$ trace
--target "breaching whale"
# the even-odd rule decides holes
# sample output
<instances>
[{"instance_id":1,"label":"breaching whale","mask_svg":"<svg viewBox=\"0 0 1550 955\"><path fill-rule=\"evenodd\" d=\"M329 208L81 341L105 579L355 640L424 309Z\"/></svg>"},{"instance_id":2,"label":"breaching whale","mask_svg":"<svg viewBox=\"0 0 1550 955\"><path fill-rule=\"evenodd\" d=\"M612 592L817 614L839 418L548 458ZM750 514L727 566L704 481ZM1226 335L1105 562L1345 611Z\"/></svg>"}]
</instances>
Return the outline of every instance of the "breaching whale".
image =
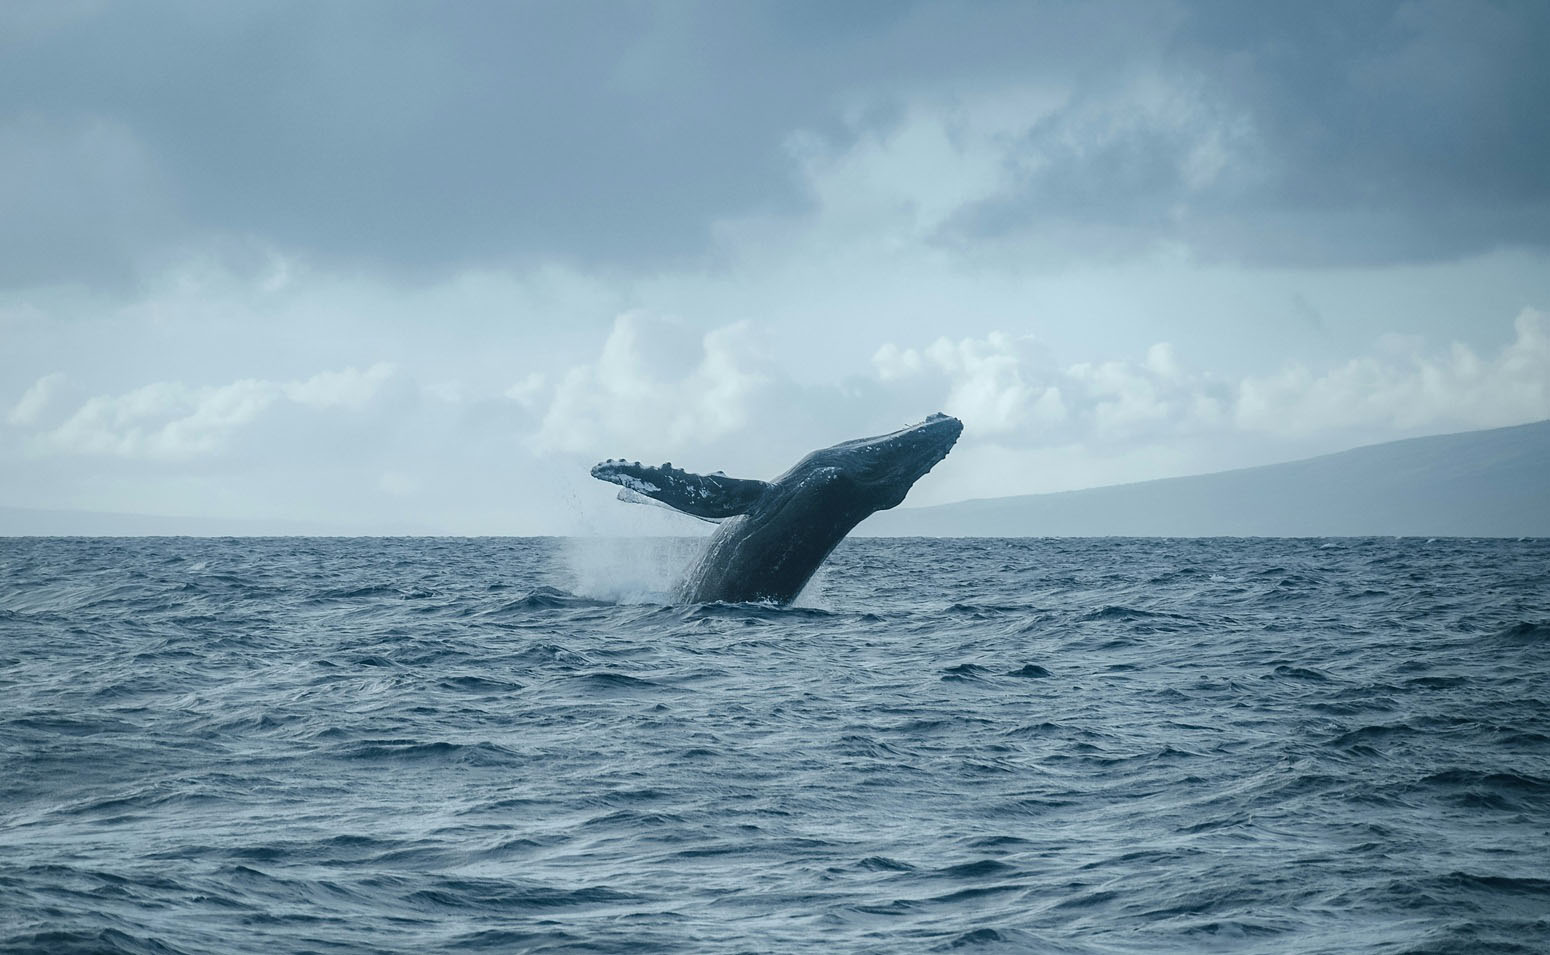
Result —
<instances>
[{"instance_id":1,"label":"breaching whale","mask_svg":"<svg viewBox=\"0 0 1550 955\"><path fill-rule=\"evenodd\" d=\"M849 441L810 453L784 474L768 482L728 477L720 472L704 475L673 468L670 463L655 468L621 460L604 461L591 469L592 477L624 486L618 498L628 501L650 500L703 519L721 522L678 587L677 598L687 602L791 602L846 533L872 513L899 505L911 487L950 451L963 429L960 421L944 414L933 414L918 424L888 434Z\"/></svg>"}]
</instances>

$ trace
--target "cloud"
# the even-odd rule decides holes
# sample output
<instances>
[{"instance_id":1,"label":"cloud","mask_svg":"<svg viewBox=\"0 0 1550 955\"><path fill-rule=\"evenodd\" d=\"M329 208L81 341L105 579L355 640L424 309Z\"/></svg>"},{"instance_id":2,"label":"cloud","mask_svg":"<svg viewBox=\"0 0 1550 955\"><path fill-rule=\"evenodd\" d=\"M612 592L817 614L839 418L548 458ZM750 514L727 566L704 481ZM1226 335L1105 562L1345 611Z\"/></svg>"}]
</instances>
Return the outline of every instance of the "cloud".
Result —
<instances>
[{"instance_id":1,"label":"cloud","mask_svg":"<svg viewBox=\"0 0 1550 955\"><path fill-rule=\"evenodd\" d=\"M922 351L885 344L874 357L875 372L884 381L912 378L945 386L944 408L965 422L966 435L1014 446L1048 446L1077 440L1112 442L1190 431L1219 424L1225 388L1211 376L1185 370L1167 342L1153 345L1141 361L1115 360L1061 366L1032 338L993 333L982 339L939 339Z\"/></svg>"},{"instance_id":2,"label":"cloud","mask_svg":"<svg viewBox=\"0 0 1550 955\"><path fill-rule=\"evenodd\" d=\"M503 354L489 362L503 377L434 377L427 387L396 364L359 365L288 377L236 377L210 385L169 379L72 398L84 378L77 370L35 378L5 414L7 441L0 443L0 496L25 506L352 521L383 529L456 529L465 533L615 531L631 518L585 470L597 457L661 455L691 468L770 478L813 447L903 426L936 409L959 415L967 428L948 466L935 469L910 500L921 503L1103 484L1262 463L1416 434L1518 423L1550 416L1550 317L1529 308L1517 315L1509 340L1490 348L1434 344L1419 336L1389 336L1361 357L1331 363L1288 362L1269 374L1202 368L1186 350L1161 341L1128 355L1109 353L1074 362L1030 335L1003 333L939 338L840 355L851 374L808 376L770 360L772 329L745 321L704 329L642 311L618 314L581 361L512 374Z\"/></svg>"},{"instance_id":3,"label":"cloud","mask_svg":"<svg viewBox=\"0 0 1550 955\"><path fill-rule=\"evenodd\" d=\"M296 2L211 6L152 2L131 12L99 4L7 36L0 59L0 117L40 115L66 132L30 131L15 151L69 155L69 140L99 122L137 144L158 187L139 220L170 219L176 228L144 235L138 249L127 232L96 242L95 260L66 260L83 282L113 279L139 259L146 244L203 246L220 237L252 237L312 261L417 273L512 261L653 264L702 251L714 220L741 210L801 202L779 142L827 93L800 64L809 36L784 38L761 29L764 12L708 5L676 9L583 2L550 6L483 4L435 12L402 4L355 3L329 9ZM51 220L82 239L91 239L90 222L66 216L77 200L43 187L70 181L39 163L11 181L20 194L51 197L23 207L36 213L6 226L20 236ZM38 256L14 281L52 279L47 260ZM106 196L110 210L138 194L127 184Z\"/></svg>"},{"instance_id":4,"label":"cloud","mask_svg":"<svg viewBox=\"0 0 1550 955\"><path fill-rule=\"evenodd\" d=\"M283 382L245 379L218 386L192 386L179 382L156 382L116 395L102 395L88 399L57 427L30 435L28 446L34 454L95 455L166 461L184 461L220 453L234 434L249 426L274 406L286 403L314 409L359 409L372 399L396 370L391 365L379 364L365 370L351 369L320 374L306 380ZM35 413L18 420L17 412L48 379L42 379L12 412L13 423L28 424L36 420Z\"/></svg>"},{"instance_id":5,"label":"cloud","mask_svg":"<svg viewBox=\"0 0 1550 955\"><path fill-rule=\"evenodd\" d=\"M535 371L528 374L507 388L503 393L504 397L516 402L526 408L535 408L543 395L548 382L545 373Z\"/></svg>"},{"instance_id":6,"label":"cloud","mask_svg":"<svg viewBox=\"0 0 1550 955\"><path fill-rule=\"evenodd\" d=\"M7 415L8 421L14 425L23 426L35 424L47 409L65 379L64 374L55 372L38 379L21 397Z\"/></svg>"},{"instance_id":7,"label":"cloud","mask_svg":"<svg viewBox=\"0 0 1550 955\"><path fill-rule=\"evenodd\" d=\"M971 83L948 81L876 92L872 111L858 110L850 141L836 149L808 143L798 155L823 157L806 165L822 210L854 211L869 196L896 195L895 221L909 210L931 240L967 253L1001 249L1018 261L1126 258L1172 248L1204 261L1278 265L1384 264L1457 258L1505 246L1550 244L1550 118L1535 105L1550 94L1550 75L1538 65L1543 41L1550 33L1550 8L1533 4L1391 3L1335 6L1286 5L1269 15L1241 4L1201 1L1155 7L1150 20L1120 17L1138 31L1126 56L1108 61L1063 59L1053 72L1023 65ZM886 223L885 206L873 201L874 230ZM1110 26L1103 43L1130 28Z\"/></svg>"},{"instance_id":8,"label":"cloud","mask_svg":"<svg viewBox=\"0 0 1550 955\"><path fill-rule=\"evenodd\" d=\"M1319 371L1293 363L1270 375L1233 378L1190 369L1167 343L1154 344L1141 359L1115 359L1058 366L1029 339L993 334L982 339L940 340L921 350L886 344L874 356L875 375L883 382L914 381L921 390L941 395L947 410L965 420L965 441L986 441L1013 447L1050 447L1076 443L1118 446L1170 442L1193 436L1253 433L1288 436L1374 435L1374 440L1408 434L1508 425L1550 417L1550 322L1543 313L1527 308L1514 319L1514 339L1494 357L1482 357L1462 343L1431 351L1420 340L1395 338L1385 350Z\"/></svg>"},{"instance_id":9,"label":"cloud","mask_svg":"<svg viewBox=\"0 0 1550 955\"><path fill-rule=\"evenodd\" d=\"M1351 428L1380 428L1409 432L1445 427L1470 428L1502 426L1550 417L1550 323L1542 312L1526 308L1514 319L1515 338L1494 358L1483 358L1465 345L1456 343L1441 352L1429 353L1417 341L1396 340L1392 354L1357 358L1318 375L1301 364L1287 366L1275 375L1245 378L1240 385L1233 419L1239 428L1296 435Z\"/></svg>"},{"instance_id":10,"label":"cloud","mask_svg":"<svg viewBox=\"0 0 1550 955\"><path fill-rule=\"evenodd\" d=\"M837 143L811 132L794 133L786 146L799 164L815 203L816 229L848 244L881 238L888 242L929 240L963 209L1001 194L1011 188L1017 158L1007 135L1058 106L1059 92L1036 88L1011 89L945 102L930 97L903 105L893 122L879 127L864 114L855 117L852 132Z\"/></svg>"},{"instance_id":11,"label":"cloud","mask_svg":"<svg viewBox=\"0 0 1550 955\"><path fill-rule=\"evenodd\" d=\"M671 449L706 443L741 428L748 422L750 406L769 379L761 369L752 327L745 323L723 326L700 336L673 322L637 313L618 316L596 361L568 369L555 385L535 439L538 449L589 452L612 443ZM516 399L531 402L539 384L530 379L518 385Z\"/></svg>"},{"instance_id":12,"label":"cloud","mask_svg":"<svg viewBox=\"0 0 1550 955\"><path fill-rule=\"evenodd\" d=\"M1211 0L1074 4L797 4L773 3L472 4L448 10L396 3L81 4L8 6L0 44L0 283L18 287L54 282L131 286L139 271L198 249L250 243L307 264L407 278L548 262L648 272L715 256L724 223L756 215L827 227L889 212L908 218L907 235L972 247L1009 241L1116 254L1177 242L1206 257L1265 262L1390 262L1467 255L1505 244L1549 243L1550 75L1539 65L1550 22L1546 4L1443 2L1251 5Z\"/></svg>"},{"instance_id":13,"label":"cloud","mask_svg":"<svg viewBox=\"0 0 1550 955\"><path fill-rule=\"evenodd\" d=\"M1229 102L1220 90L1209 87L1193 69L1155 67L1120 69L1111 81L1075 91L1048 113L1025 115L1022 125L997 139L1008 175L1004 188L962 208L945 224L944 237L957 243L1044 236L1065 246L1066 253L1111 255L1136 251L1158 241L1190 241L1190 219L1225 202L1248 202L1267 176L1261 154L1264 147L1253 112Z\"/></svg>"},{"instance_id":14,"label":"cloud","mask_svg":"<svg viewBox=\"0 0 1550 955\"><path fill-rule=\"evenodd\" d=\"M950 383L943 407L984 435L1012 434L1035 424L1061 424L1068 415L1058 382L1052 384L1048 370L1040 367L1032 338L1016 339L995 331L983 340L965 339L955 342L943 337L921 351L885 344L874 354L873 365L882 381L895 381L933 372L946 376Z\"/></svg>"},{"instance_id":15,"label":"cloud","mask_svg":"<svg viewBox=\"0 0 1550 955\"><path fill-rule=\"evenodd\" d=\"M348 368L338 371L320 373L304 381L284 383L279 387L284 396L295 403L315 408L342 408L360 409L379 393L384 383L398 371L393 364L382 362L365 369Z\"/></svg>"},{"instance_id":16,"label":"cloud","mask_svg":"<svg viewBox=\"0 0 1550 955\"><path fill-rule=\"evenodd\" d=\"M0 113L0 206L7 211L0 227L0 287L78 281L126 282L148 261L146 251L175 240L178 229L170 198L151 150L138 133L123 120L92 115L73 117Z\"/></svg>"}]
</instances>

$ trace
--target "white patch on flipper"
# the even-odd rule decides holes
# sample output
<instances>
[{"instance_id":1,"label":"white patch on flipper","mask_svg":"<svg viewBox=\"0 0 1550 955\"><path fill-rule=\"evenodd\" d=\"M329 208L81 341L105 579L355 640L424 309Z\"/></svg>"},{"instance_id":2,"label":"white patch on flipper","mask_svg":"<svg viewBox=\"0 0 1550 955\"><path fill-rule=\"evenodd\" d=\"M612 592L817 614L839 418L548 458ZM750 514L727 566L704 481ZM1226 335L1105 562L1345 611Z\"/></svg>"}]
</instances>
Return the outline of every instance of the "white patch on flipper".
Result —
<instances>
[{"instance_id":1,"label":"white patch on flipper","mask_svg":"<svg viewBox=\"0 0 1550 955\"><path fill-rule=\"evenodd\" d=\"M612 475L613 480L624 488L647 496L662 489L658 486L648 481L623 473Z\"/></svg>"},{"instance_id":2,"label":"white patch on flipper","mask_svg":"<svg viewBox=\"0 0 1550 955\"><path fill-rule=\"evenodd\" d=\"M692 518L708 523L719 524L722 519L691 514L680 510L665 502L638 493L628 488L622 488L616 496L617 500L628 503L643 504L663 508L681 516Z\"/></svg>"}]
</instances>

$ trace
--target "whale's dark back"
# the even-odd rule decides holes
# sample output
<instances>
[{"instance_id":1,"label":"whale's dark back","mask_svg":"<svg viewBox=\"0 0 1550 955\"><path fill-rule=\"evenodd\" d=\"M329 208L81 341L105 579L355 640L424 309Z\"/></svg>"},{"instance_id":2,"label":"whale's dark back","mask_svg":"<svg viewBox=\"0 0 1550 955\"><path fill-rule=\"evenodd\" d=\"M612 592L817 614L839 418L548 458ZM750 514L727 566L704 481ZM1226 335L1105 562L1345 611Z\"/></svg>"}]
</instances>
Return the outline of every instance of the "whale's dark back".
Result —
<instances>
[{"instance_id":1,"label":"whale's dark back","mask_svg":"<svg viewBox=\"0 0 1550 955\"><path fill-rule=\"evenodd\" d=\"M806 477L782 479L745 514L726 520L714 533L679 587L679 598L689 602L770 602L783 604L793 601L845 534L872 512L847 499L842 477L829 468Z\"/></svg>"}]
</instances>

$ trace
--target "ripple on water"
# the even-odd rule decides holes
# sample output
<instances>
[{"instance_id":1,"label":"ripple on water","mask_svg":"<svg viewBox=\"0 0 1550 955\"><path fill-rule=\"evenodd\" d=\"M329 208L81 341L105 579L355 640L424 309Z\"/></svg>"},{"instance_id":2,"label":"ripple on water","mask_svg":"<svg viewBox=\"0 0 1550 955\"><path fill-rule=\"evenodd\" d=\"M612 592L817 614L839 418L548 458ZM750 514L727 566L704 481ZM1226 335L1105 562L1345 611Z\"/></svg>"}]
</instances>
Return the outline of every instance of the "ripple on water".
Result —
<instances>
[{"instance_id":1,"label":"ripple on water","mask_svg":"<svg viewBox=\"0 0 1550 955\"><path fill-rule=\"evenodd\" d=\"M1550 908L1543 821L1550 817L1550 541L1105 540L847 541L797 607L663 604L671 565L693 546L538 540L11 540L0 550L0 951L154 952L855 951L1542 951Z\"/></svg>"}]
</instances>

